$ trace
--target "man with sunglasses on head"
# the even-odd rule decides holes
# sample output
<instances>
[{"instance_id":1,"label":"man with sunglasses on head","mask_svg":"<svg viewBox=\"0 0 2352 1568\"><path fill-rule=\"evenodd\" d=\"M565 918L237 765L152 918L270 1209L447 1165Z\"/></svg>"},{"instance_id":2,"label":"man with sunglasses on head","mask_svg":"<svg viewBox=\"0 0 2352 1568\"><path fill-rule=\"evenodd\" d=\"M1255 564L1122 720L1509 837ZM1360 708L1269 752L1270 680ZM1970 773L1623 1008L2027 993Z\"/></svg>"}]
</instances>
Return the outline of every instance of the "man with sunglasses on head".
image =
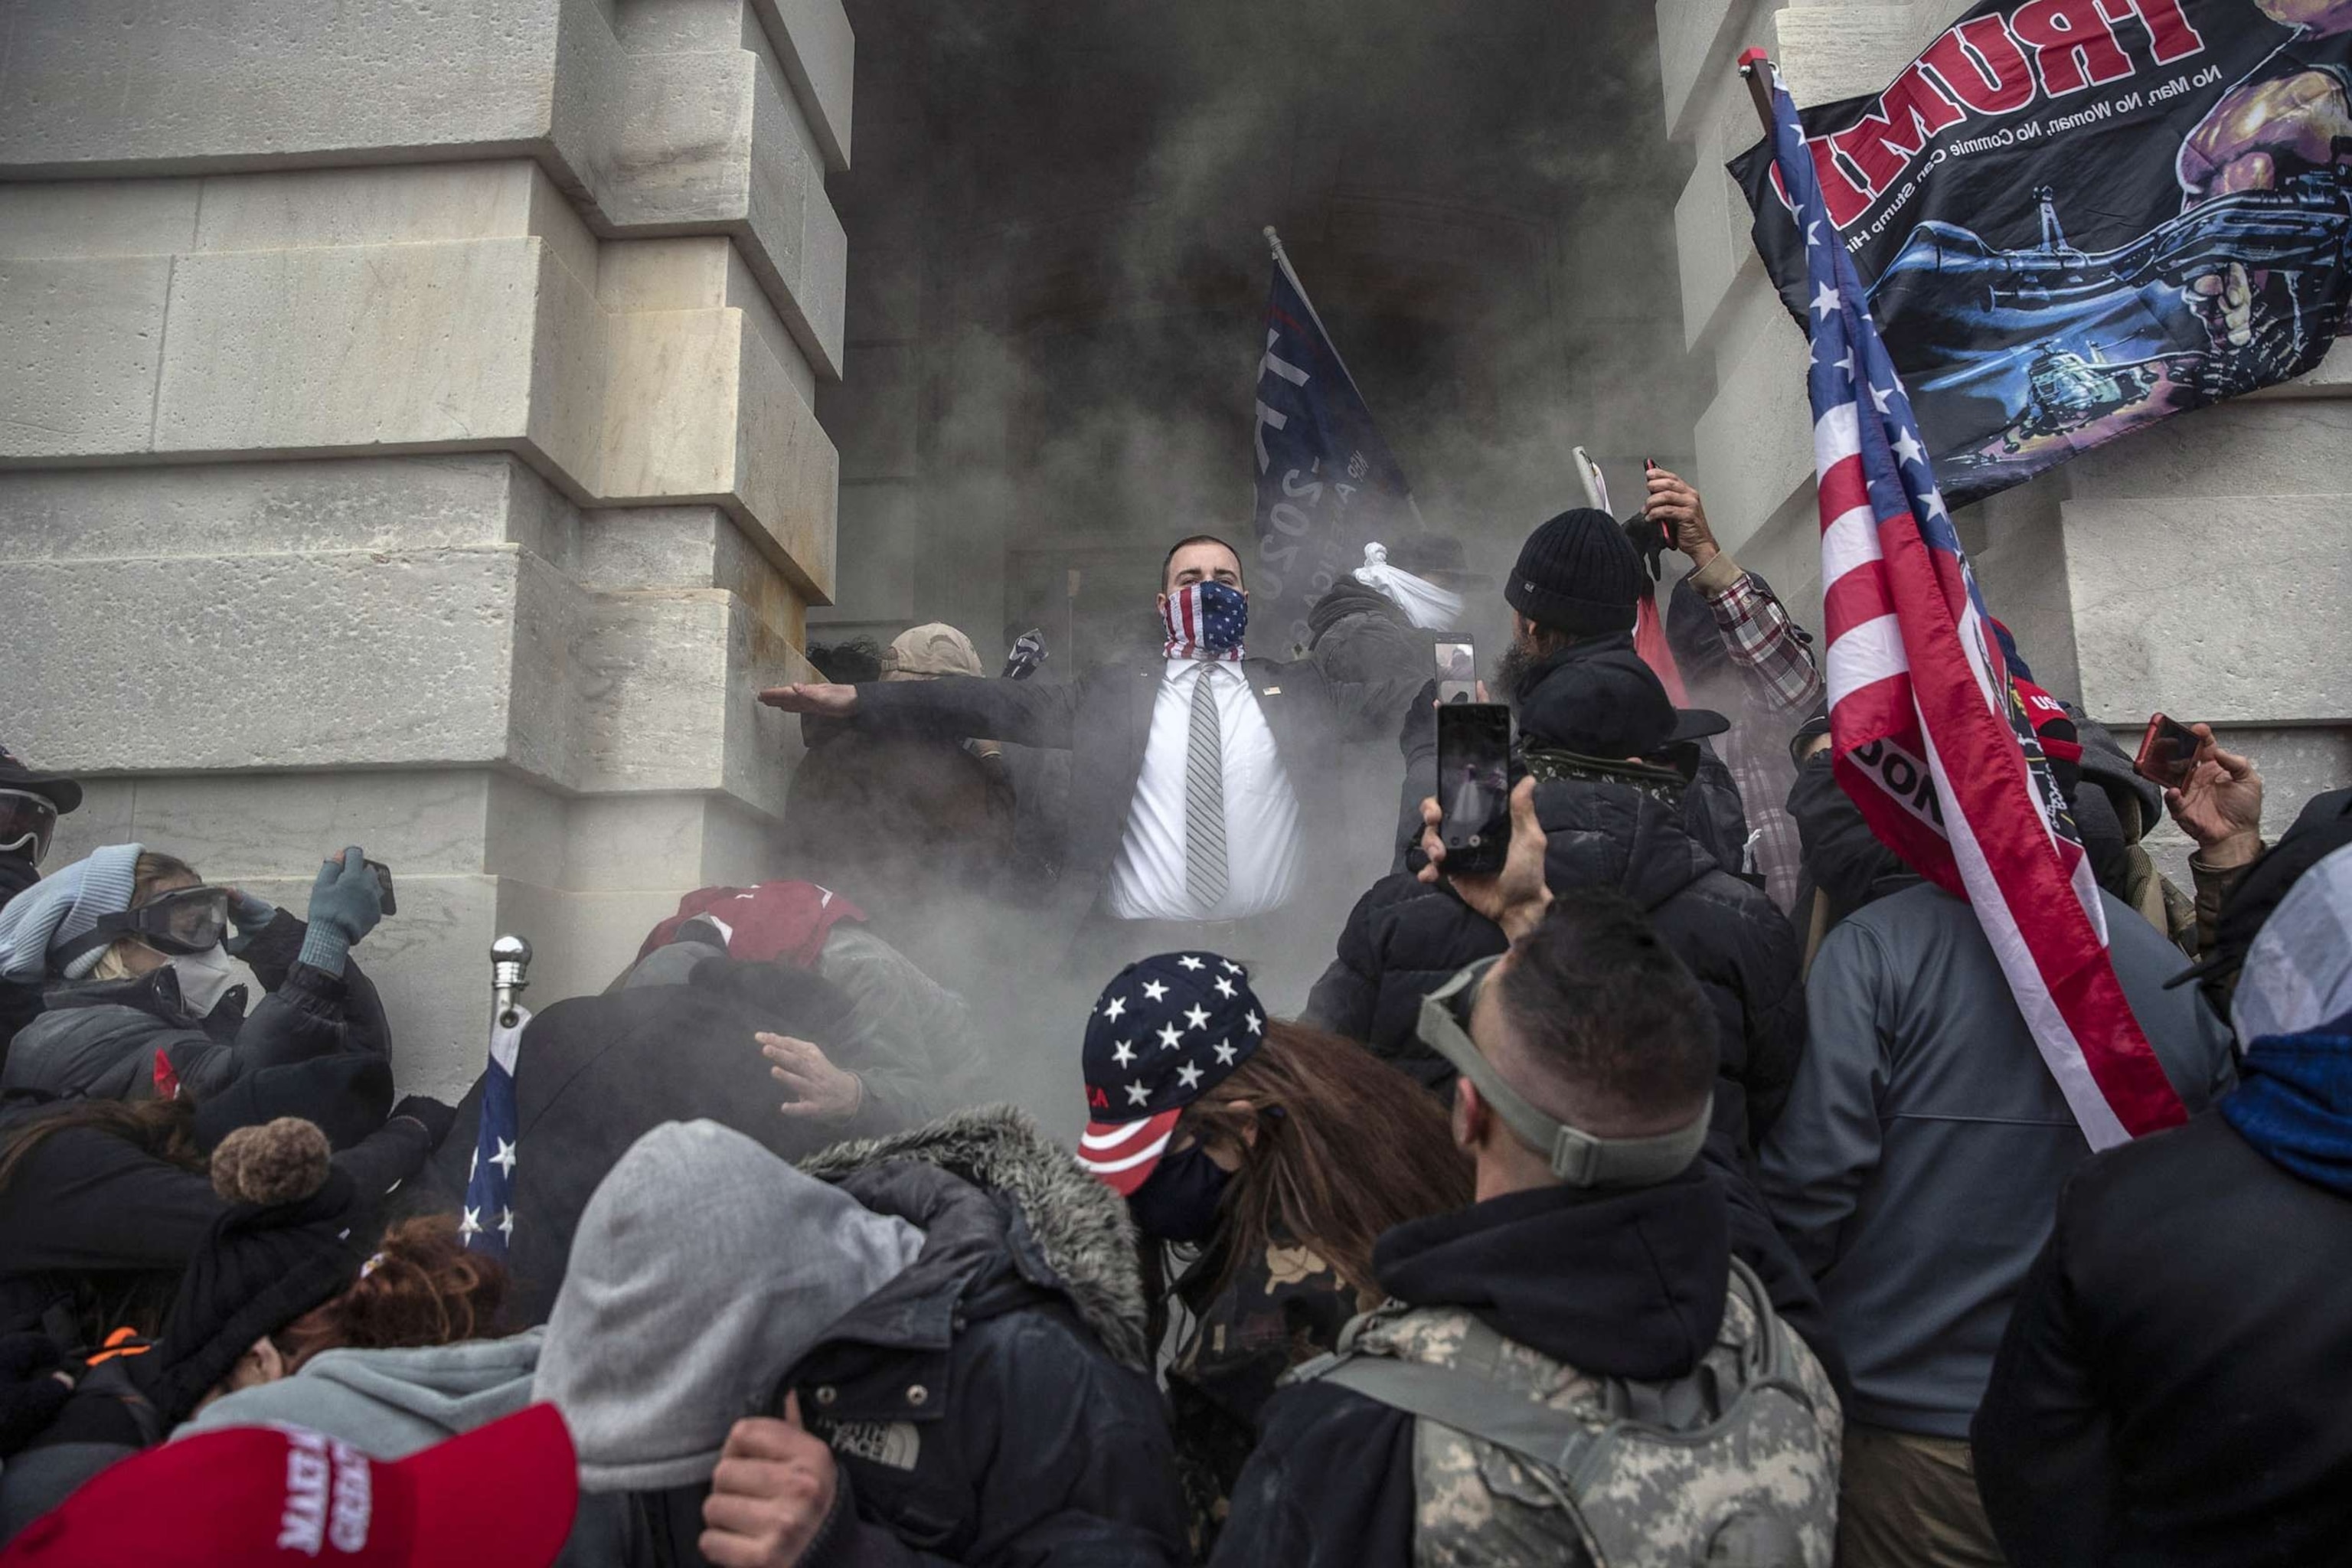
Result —
<instances>
[{"instance_id":1,"label":"man with sunglasses on head","mask_svg":"<svg viewBox=\"0 0 2352 1568\"><path fill-rule=\"evenodd\" d=\"M0 908L39 880L38 867L46 857L58 816L78 809L83 794L78 782L60 774L33 770L0 743ZM40 986L0 981L0 1052L18 1029L41 1010Z\"/></svg>"},{"instance_id":2,"label":"man with sunglasses on head","mask_svg":"<svg viewBox=\"0 0 2352 1568\"><path fill-rule=\"evenodd\" d=\"M1514 790L1511 856L1499 876L1451 878L1454 892L1505 931L1508 951L1470 965L1423 1001L1419 1035L1455 1068L1453 1135L1475 1165L1474 1205L1389 1230L1376 1245L1373 1269L1391 1300L1348 1326L1337 1355L1303 1365L1268 1407L1259 1445L1236 1485L1213 1563L1336 1568L1444 1562L1733 1561L1828 1568L1833 1531L1841 1407L1821 1357L1780 1319L1772 1290L1745 1259L1737 1195L1706 1147L1717 1081L1716 1031L1696 982L1629 901L1600 889L1549 894L1542 872L1544 839L1528 780ZM1432 881L1443 877L1443 844L1425 835Z\"/></svg>"}]
</instances>

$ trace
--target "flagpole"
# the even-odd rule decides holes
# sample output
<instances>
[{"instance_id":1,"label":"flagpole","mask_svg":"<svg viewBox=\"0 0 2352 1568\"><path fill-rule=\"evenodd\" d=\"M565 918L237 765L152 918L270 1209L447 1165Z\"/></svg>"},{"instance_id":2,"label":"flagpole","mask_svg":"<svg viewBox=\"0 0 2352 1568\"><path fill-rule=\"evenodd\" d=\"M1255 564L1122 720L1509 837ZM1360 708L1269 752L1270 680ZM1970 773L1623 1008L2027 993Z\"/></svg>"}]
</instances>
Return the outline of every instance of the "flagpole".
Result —
<instances>
[{"instance_id":1,"label":"flagpole","mask_svg":"<svg viewBox=\"0 0 2352 1568\"><path fill-rule=\"evenodd\" d=\"M1751 47L1739 56L1738 68L1746 83L1768 141L1773 132L1774 123L1769 84L1776 68L1769 55L1762 48Z\"/></svg>"}]
</instances>

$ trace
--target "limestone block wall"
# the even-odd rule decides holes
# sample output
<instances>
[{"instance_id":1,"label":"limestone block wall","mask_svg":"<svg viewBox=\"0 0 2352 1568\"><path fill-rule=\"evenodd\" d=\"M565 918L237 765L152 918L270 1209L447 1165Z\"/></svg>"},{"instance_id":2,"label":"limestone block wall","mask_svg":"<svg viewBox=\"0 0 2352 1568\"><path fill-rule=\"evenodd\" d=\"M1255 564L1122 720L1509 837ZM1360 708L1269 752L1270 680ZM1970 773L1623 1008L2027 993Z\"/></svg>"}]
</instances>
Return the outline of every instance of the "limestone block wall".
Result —
<instances>
[{"instance_id":1,"label":"limestone block wall","mask_svg":"<svg viewBox=\"0 0 2352 1568\"><path fill-rule=\"evenodd\" d=\"M2352 575L2352 540L2340 522L2352 500L2352 348L2341 343L2301 382L2180 417L2109 446L1955 516L1994 609L2014 629L2039 680L2110 725L2130 750L2151 710L2207 722L2256 756L2268 782L2267 822L2275 835L2312 793L2352 781L2352 658L2335 632ZM1675 210L1687 347L1715 371L1716 395L1696 424L1698 476L1717 532L1742 560L1763 568L1808 620L1819 617L1820 579L1809 416L1802 392L1803 339L1770 289L1749 239L1746 203L1722 165L1761 134L1735 58L1750 44L1770 51L1801 105L1875 90L1967 7L1964 0L1657 0L1662 72L1669 133L1693 146L1696 166ZM2154 841L2182 876L2188 846L2167 823Z\"/></svg>"},{"instance_id":2,"label":"limestone block wall","mask_svg":"<svg viewBox=\"0 0 2352 1568\"><path fill-rule=\"evenodd\" d=\"M686 888L762 876L797 737L751 701L758 687L796 678L806 609L833 595L837 458L812 412L818 384L838 379L845 246L823 182L848 158L852 38L836 0L473 0L425 8L323 7L281 0L162 9L128 0L0 7L0 620L18 665L0 696L0 737L23 754L90 780L86 807L62 826L54 860L133 837L299 910L320 854L353 841L394 868L402 908L359 951L393 1006L404 1086L453 1091L479 1070L490 937L518 930L536 944L535 1001L601 988Z\"/></svg>"}]
</instances>

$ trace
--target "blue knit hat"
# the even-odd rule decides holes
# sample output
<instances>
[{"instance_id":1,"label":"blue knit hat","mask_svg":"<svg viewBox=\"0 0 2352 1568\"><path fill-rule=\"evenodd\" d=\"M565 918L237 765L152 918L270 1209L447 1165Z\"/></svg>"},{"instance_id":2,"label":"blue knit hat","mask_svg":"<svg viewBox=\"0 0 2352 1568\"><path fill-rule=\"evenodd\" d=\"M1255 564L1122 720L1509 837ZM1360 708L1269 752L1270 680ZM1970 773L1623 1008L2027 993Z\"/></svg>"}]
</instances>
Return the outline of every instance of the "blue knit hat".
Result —
<instances>
[{"instance_id":1,"label":"blue knit hat","mask_svg":"<svg viewBox=\"0 0 2352 1568\"><path fill-rule=\"evenodd\" d=\"M37 983L48 975L49 952L92 931L101 917L129 910L135 890L136 864L144 846L132 843L105 847L43 879L0 908L0 979L20 984ZM63 968L66 979L85 978L97 965L106 949L100 947L74 958Z\"/></svg>"}]
</instances>

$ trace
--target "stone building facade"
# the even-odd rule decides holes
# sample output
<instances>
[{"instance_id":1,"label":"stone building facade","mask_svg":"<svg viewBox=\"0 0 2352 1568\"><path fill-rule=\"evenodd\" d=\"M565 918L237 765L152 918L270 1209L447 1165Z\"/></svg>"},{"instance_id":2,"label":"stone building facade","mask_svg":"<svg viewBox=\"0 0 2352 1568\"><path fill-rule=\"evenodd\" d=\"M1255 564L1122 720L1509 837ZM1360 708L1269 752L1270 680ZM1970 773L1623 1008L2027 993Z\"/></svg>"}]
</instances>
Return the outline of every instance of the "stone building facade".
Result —
<instances>
[{"instance_id":1,"label":"stone building facade","mask_svg":"<svg viewBox=\"0 0 2352 1568\"><path fill-rule=\"evenodd\" d=\"M92 779L54 855L136 838L299 910L320 854L354 841L394 868L401 906L362 950L401 1024L404 1080L448 1091L480 1068L491 936L520 930L540 950L536 999L601 987L685 887L758 876L792 760L788 728L760 723L752 691L797 674L804 610L834 589L836 452L814 416L818 385L841 375L846 240L824 184L851 156L852 32L836 0L467 0L418 6L322 6L299 0L160 7L136 0L21 1L0 7L0 618L10 657L0 728L12 749Z\"/></svg>"},{"instance_id":2,"label":"stone building facade","mask_svg":"<svg viewBox=\"0 0 2352 1568\"><path fill-rule=\"evenodd\" d=\"M450 0L413 6L0 0L0 741L92 780L54 856L136 837L299 908L318 855L355 840L396 869L402 909L362 949L402 1020L404 1079L446 1092L479 1067L489 938L519 930L540 949L534 1001L599 988L685 888L767 875L797 740L751 693L804 672L809 640L955 619L981 643L1060 615L1061 672L1134 603L1171 531L1246 515L1248 333L1265 288L1258 225L1277 223L1430 510L1492 556L1573 495L1565 448L1584 443L1628 484L1649 455L1695 475L1725 542L1801 605L1819 603L1801 341L1766 284L1723 161L1756 135L1732 58L1749 43L1771 49L1803 102L1878 86L1962 6L1956 1L1490 0L1473 28L1426 4L1062 8L1036 0L949 10L897 0ZM2156 706L2216 722L2261 757L2280 821L2312 790L2352 776L2352 654L2334 633L2352 568L2339 514L2352 488L2352 350L2298 385L2172 421L1959 515L1990 593L2046 684L2126 729ZM1273 80L1251 71L1288 47L1318 64Z\"/></svg>"}]
</instances>

